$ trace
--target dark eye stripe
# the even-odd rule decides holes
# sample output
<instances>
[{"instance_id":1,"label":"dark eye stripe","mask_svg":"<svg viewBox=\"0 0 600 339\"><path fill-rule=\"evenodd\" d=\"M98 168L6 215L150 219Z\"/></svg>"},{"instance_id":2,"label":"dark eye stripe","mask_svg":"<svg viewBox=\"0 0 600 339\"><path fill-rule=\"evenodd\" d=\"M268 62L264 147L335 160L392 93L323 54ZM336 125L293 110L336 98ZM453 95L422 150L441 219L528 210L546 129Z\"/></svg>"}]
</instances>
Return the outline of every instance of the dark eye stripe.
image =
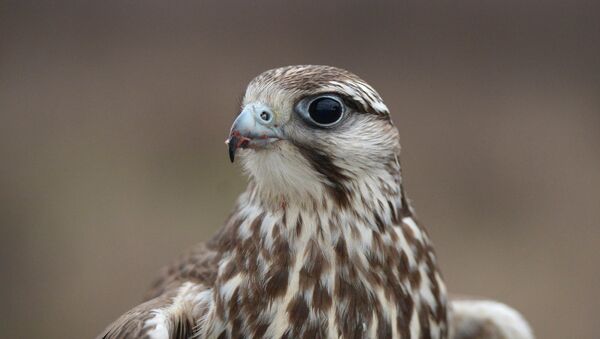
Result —
<instances>
[{"instance_id":1,"label":"dark eye stripe","mask_svg":"<svg viewBox=\"0 0 600 339\"><path fill-rule=\"evenodd\" d=\"M303 156L309 162L313 168L327 179L328 183L326 186L327 190L340 208L346 208L350 203L351 195L345 184L350 179L343 171L340 167L335 164L327 154L323 153L323 151L292 141L292 142Z\"/></svg>"}]
</instances>

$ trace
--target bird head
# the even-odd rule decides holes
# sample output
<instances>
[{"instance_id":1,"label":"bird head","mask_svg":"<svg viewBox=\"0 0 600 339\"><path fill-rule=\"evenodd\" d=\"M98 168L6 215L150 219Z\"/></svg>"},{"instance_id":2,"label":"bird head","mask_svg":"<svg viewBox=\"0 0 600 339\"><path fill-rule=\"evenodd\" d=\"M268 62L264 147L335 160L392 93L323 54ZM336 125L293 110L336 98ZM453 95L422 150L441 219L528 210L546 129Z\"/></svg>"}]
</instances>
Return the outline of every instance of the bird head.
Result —
<instances>
[{"instance_id":1,"label":"bird head","mask_svg":"<svg viewBox=\"0 0 600 339\"><path fill-rule=\"evenodd\" d=\"M367 178L381 177L382 172L389 172L389 164L396 164L400 146L397 130L392 123L386 106L377 92L359 77L345 70L333 67L308 65L283 67L267 71L259 75L250 82L243 98L242 110L234 122L227 140L231 162L239 156L246 171L261 191L271 196L307 195L313 197L321 197L328 192L341 202L347 201L346 192L351 184Z\"/></svg>"}]
</instances>

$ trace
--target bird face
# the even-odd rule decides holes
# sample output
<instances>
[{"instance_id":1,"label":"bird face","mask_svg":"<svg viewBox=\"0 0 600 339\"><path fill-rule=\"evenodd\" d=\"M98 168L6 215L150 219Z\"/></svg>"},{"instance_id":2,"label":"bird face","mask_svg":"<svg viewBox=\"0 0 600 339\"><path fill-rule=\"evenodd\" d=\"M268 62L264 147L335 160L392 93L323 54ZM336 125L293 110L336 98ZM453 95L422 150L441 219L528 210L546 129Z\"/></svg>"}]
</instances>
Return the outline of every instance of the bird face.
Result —
<instances>
[{"instance_id":1,"label":"bird face","mask_svg":"<svg viewBox=\"0 0 600 339\"><path fill-rule=\"evenodd\" d=\"M325 66L290 66L264 72L250 82L244 97L241 112L233 124L228 141L230 158L233 162L238 152L246 170L259 186L275 194L283 192L309 193L314 196L322 194L324 188L343 187L345 183L372 175L396 159L399 151L398 133L391 122L387 108L375 90L355 75L342 69Z\"/></svg>"}]
</instances>

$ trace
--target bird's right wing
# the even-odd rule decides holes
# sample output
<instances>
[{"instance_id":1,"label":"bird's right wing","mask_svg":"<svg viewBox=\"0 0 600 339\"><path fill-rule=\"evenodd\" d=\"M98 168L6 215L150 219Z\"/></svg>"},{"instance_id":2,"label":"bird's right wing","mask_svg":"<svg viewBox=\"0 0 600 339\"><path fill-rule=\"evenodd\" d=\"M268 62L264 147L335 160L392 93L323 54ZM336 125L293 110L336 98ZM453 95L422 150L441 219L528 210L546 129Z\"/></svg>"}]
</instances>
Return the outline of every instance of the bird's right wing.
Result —
<instances>
[{"instance_id":1,"label":"bird's right wing","mask_svg":"<svg viewBox=\"0 0 600 339\"><path fill-rule=\"evenodd\" d=\"M181 294L189 292L191 286L183 285L181 287L141 304L122 315L104 330L97 338L98 339L160 338L171 339L189 339L194 333L195 323L192 317L191 304L185 302Z\"/></svg>"},{"instance_id":2,"label":"bird's right wing","mask_svg":"<svg viewBox=\"0 0 600 339\"><path fill-rule=\"evenodd\" d=\"M534 339L533 333L529 325L523 316L516 310L506 305L496 301L461 298L451 299L450 331L451 329L451 339Z\"/></svg>"},{"instance_id":3,"label":"bird's right wing","mask_svg":"<svg viewBox=\"0 0 600 339\"><path fill-rule=\"evenodd\" d=\"M210 315L213 310L212 288L218 268L218 253L208 244L200 243L170 265L164 268L159 278L147 294L146 301L122 315L101 333L96 339L149 338L158 338L173 339L199 337L204 337L203 333L209 332L213 329Z\"/></svg>"},{"instance_id":4,"label":"bird's right wing","mask_svg":"<svg viewBox=\"0 0 600 339\"><path fill-rule=\"evenodd\" d=\"M187 281L192 281L209 288L213 286L215 281L218 270L218 263L220 259L219 253L212 248L210 243L199 243L170 264L162 269L159 275L146 295L146 300L154 298L164 293L171 285Z\"/></svg>"},{"instance_id":5,"label":"bird's right wing","mask_svg":"<svg viewBox=\"0 0 600 339\"><path fill-rule=\"evenodd\" d=\"M215 307L212 290L214 286L222 253L232 246L233 238L229 221L217 235L207 242L198 244L171 264L163 269L159 277L148 292L144 302L121 316L104 330L96 339L147 338L164 338L168 339L213 337L214 332L223 331L215 317Z\"/></svg>"}]
</instances>

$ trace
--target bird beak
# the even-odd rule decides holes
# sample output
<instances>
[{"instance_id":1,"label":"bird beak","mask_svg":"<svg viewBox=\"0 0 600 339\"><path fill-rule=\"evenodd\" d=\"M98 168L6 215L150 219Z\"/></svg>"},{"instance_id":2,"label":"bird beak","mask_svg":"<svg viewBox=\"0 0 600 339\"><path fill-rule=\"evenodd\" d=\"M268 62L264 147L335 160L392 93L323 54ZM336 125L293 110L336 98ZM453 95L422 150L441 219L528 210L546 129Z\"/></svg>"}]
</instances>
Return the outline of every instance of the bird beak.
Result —
<instances>
[{"instance_id":1,"label":"bird beak","mask_svg":"<svg viewBox=\"0 0 600 339\"><path fill-rule=\"evenodd\" d=\"M235 120L233 124L228 139L225 141L228 146L229 155L231 162L234 162L236 152L240 148L264 148L268 145L274 142L282 139L282 131L275 123L275 117L271 109L267 106L263 104L253 104L247 104Z\"/></svg>"}]
</instances>

